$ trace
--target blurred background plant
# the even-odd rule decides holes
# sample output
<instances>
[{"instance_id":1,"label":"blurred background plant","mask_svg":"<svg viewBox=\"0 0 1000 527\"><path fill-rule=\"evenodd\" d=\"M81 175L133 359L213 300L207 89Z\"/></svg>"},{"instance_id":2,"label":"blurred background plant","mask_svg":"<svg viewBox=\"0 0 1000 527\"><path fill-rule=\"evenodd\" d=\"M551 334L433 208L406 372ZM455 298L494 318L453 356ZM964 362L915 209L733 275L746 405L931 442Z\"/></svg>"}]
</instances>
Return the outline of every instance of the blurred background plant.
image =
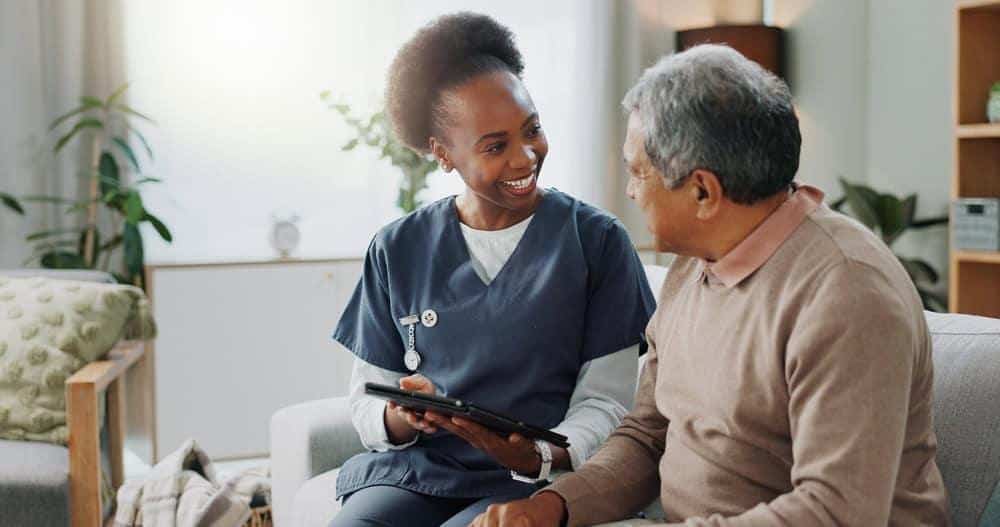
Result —
<instances>
[{"instance_id":1,"label":"blurred background plant","mask_svg":"<svg viewBox=\"0 0 1000 527\"><path fill-rule=\"evenodd\" d=\"M947 224L949 220L947 216L916 220L915 215L917 204L917 196L912 194L902 198L889 194L881 193L865 185L852 183L842 178L839 181L844 194L831 204L831 208L840 211L846 206L851 215L881 237L884 243L891 248L901 235L911 229L924 229ZM947 311L947 302L944 296L934 290L940 279L938 272L927 261L917 258L908 258L895 254L913 281L926 309L933 311Z\"/></svg>"},{"instance_id":2,"label":"blurred background plant","mask_svg":"<svg viewBox=\"0 0 1000 527\"><path fill-rule=\"evenodd\" d=\"M405 214L413 211L423 205L423 201L419 198L419 193L427 187L427 176L439 167L435 159L430 156L417 153L397 141L383 110L379 110L366 117L355 115L348 104L336 100L331 91L321 92L320 96L330 109L335 110L357 135L341 147L343 151L353 150L361 144L379 152L379 159L386 159L403 172L398 192L397 207Z\"/></svg>"},{"instance_id":3,"label":"blurred background plant","mask_svg":"<svg viewBox=\"0 0 1000 527\"><path fill-rule=\"evenodd\" d=\"M134 118L156 124L152 119L123 103L122 98L129 85L125 83L105 99L89 96L80 97L80 105L55 120L50 127L50 132L62 131L53 149L56 155L75 138L82 137L89 141L91 164L83 173L87 179L85 196L75 199L45 195L14 196L0 192L0 200L9 209L21 215L26 214L25 205L35 203L44 206L61 206L66 214L75 214L81 219L76 226L28 233L26 241L33 245L32 255L23 265L38 264L45 268L68 269L96 269L108 272L120 282L143 286L143 269L145 262L140 224L147 223L167 242L172 242L172 234L165 224L145 208L139 190L141 186L162 181L152 177L143 177L139 159L128 138L135 137L149 160L153 160L153 152L146 138L133 124Z\"/></svg>"}]
</instances>

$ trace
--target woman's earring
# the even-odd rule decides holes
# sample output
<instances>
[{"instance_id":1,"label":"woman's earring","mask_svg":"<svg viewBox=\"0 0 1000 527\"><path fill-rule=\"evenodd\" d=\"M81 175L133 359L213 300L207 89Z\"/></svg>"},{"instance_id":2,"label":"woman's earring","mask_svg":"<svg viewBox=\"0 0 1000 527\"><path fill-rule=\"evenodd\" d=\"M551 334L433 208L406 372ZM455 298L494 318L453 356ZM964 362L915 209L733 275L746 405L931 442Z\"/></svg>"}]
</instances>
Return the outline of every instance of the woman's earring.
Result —
<instances>
[{"instance_id":1,"label":"woman's earring","mask_svg":"<svg viewBox=\"0 0 1000 527\"><path fill-rule=\"evenodd\" d=\"M451 173L449 172L453 169L452 168L447 162L441 161L440 163L443 171L446 173Z\"/></svg>"}]
</instances>

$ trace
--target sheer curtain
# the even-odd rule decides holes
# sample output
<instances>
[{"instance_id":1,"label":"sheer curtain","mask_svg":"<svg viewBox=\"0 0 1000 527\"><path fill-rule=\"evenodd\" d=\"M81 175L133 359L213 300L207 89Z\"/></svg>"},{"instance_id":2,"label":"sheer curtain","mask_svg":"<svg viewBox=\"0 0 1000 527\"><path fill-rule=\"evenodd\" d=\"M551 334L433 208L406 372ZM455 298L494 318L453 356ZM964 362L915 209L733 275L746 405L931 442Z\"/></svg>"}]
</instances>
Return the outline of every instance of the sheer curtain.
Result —
<instances>
[{"instance_id":1,"label":"sheer curtain","mask_svg":"<svg viewBox=\"0 0 1000 527\"><path fill-rule=\"evenodd\" d=\"M440 15L465 9L492 15L513 30L526 60L525 82L539 110L551 144L542 182L612 210L620 209L621 83L625 45L620 35L628 4L598 0L507 1L503 2L440 0L417 2L378 0L205 2L200 0L178 0L170 2L131 2L123 5L125 73L132 82L131 104L156 118L158 125L144 128L157 155L152 175L165 179L164 185L148 186L144 196L148 206L173 228L175 242L168 246L147 235L147 259L156 262L185 262L271 258L274 254L267 241L272 217L297 214L302 237L298 257L360 256L377 228L400 215L394 206L399 174L395 168L363 149L343 153L339 147L352 137L349 129L319 100L320 91L330 90L358 109L368 112L379 105L386 70L398 46L423 24ZM424 202L461 191L462 184L456 175L432 174Z\"/></svg>"},{"instance_id":2,"label":"sheer curtain","mask_svg":"<svg viewBox=\"0 0 1000 527\"><path fill-rule=\"evenodd\" d=\"M123 79L120 60L121 36L118 2L114 0L38 1L0 0L0 115L4 116L0 130L0 190L18 196L43 194L76 197L84 182L77 167L86 166L87 151L77 142L72 143L57 156L51 154L55 138L46 128L54 118L76 106L81 95L107 95ZM60 206L25 204L28 213L24 218L0 208L0 268L18 267L31 255L31 248L24 238L29 232L77 225L78 218L64 214Z\"/></svg>"}]
</instances>

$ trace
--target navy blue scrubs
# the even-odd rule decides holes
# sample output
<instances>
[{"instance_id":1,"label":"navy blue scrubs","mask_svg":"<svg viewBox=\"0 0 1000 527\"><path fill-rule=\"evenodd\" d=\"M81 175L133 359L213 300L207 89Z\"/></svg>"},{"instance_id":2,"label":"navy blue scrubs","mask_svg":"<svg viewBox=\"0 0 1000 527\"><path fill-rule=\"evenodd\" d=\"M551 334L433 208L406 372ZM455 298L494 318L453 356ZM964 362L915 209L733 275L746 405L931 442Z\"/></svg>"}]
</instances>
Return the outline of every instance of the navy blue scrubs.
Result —
<instances>
[{"instance_id":1,"label":"navy blue scrubs","mask_svg":"<svg viewBox=\"0 0 1000 527\"><path fill-rule=\"evenodd\" d=\"M487 286L475 272L460 227L454 197L442 199L381 228L369 247L361 279L332 337L362 360L384 369L410 374L404 362L409 330L399 320L429 309L437 313L437 323L431 327L416 323L415 346L422 360L416 372L430 379L442 394L470 401L542 427L553 428L564 420L582 364L639 343L655 305L641 263L623 226L611 215L553 189L546 190L522 239L495 279ZM446 431L441 431L404 450L358 454L343 465L337 480L337 496L343 497L368 486L389 485L428 495L451 498L470 498L531 493L535 486L513 480L508 471L484 453Z\"/></svg>"}]
</instances>

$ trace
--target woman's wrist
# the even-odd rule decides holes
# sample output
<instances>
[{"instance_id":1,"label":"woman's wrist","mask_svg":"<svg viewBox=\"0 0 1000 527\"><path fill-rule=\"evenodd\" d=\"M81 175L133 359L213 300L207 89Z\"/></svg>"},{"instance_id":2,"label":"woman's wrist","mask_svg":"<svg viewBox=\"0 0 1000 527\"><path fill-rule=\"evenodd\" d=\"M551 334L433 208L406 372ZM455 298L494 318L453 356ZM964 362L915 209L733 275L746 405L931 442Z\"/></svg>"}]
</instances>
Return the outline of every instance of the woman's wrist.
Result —
<instances>
[{"instance_id":1,"label":"woman's wrist","mask_svg":"<svg viewBox=\"0 0 1000 527\"><path fill-rule=\"evenodd\" d=\"M413 441L417 436L419 432L408 424L405 419L396 412L389 409L387 405L384 410L384 426L390 443L397 445L408 443Z\"/></svg>"},{"instance_id":2,"label":"woman's wrist","mask_svg":"<svg viewBox=\"0 0 1000 527\"><path fill-rule=\"evenodd\" d=\"M572 470L572 463L567 449L559 446L552 445L551 448L553 459L552 464L552 470L563 470L567 471Z\"/></svg>"}]
</instances>

